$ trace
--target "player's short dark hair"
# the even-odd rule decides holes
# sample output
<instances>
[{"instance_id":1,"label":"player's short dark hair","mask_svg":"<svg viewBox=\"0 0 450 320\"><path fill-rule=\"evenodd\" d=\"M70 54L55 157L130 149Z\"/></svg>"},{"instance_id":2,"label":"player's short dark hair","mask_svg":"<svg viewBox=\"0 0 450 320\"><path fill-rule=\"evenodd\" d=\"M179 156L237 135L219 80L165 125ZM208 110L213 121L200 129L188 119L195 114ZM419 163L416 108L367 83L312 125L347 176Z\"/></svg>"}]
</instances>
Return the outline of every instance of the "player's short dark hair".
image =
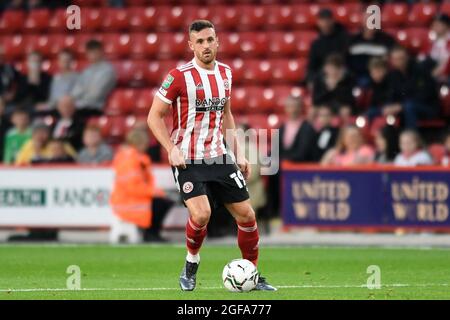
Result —
<instances>
[{"instance_id":1,"label":"player's short dark hair","mask_svg":"<svg viewBox=\"0 0 450 320\"><path fill-rule=\"evenodd\" d=\"M94 50L103 50L103 46L102 42L96 39L91 39L86 43L85 48L87 51Z\"/></svg>"},{"instance_id":2,"label":"player's short dark hair","mask_svg":"<svg viewBox=\"0 0 450 320\"><path fill-rule=\"evenodd\" d=\"M194 20L189 27L189 33L194 32L198 32L204 29L209 28L215 29L213 23L207 20Z\"/></svg>"}]
</instances>

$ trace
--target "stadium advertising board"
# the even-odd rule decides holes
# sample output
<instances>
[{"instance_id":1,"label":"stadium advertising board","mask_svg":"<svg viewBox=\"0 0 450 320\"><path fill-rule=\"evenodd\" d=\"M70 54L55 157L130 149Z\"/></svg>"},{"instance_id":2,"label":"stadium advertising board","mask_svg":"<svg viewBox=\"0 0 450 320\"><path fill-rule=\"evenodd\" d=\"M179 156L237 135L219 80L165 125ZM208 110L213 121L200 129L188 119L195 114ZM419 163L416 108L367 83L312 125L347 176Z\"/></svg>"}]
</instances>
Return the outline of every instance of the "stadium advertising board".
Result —
<instances>
[{"instance_id":1,"label":"stadium advertising board","mask_svg":"<svg viewBox=\"0 0 450 320\"><path fill-rule=\"evenodd\" d=\"M407 171L403 169L385 168L365 170L343 169L332 170L328 169L296 166L284 166L282 173L282 209L284 224L290 226L304 226L308 225L345 227L411 227L450 228L450 218L449 214L450 202L450 171L419 169Z\"/></svg>"}]
</instances>

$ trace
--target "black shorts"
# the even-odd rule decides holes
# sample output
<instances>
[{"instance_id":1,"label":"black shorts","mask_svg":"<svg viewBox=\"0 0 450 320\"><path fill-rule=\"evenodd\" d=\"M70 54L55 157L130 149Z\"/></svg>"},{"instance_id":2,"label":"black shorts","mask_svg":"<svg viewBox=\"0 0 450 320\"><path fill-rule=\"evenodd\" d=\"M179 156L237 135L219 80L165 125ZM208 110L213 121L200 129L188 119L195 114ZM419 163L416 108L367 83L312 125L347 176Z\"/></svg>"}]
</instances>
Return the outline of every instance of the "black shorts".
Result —
<instances>
[{"instance_id":1,"label":"black shorts","mask_svg":"<svg viewBox=\"0 0 450 320\"><path fill-rule=\"evenodd\" d=\"M184 201L197 196L206 195L215 208L226 203L231 203L240 202L249 199L248 189L244 177L236 164L228 154L219 157L206 160L192 160L186 164L186 169L180 169L172 167L176 185Z\"/></svg>"}]
</instances>

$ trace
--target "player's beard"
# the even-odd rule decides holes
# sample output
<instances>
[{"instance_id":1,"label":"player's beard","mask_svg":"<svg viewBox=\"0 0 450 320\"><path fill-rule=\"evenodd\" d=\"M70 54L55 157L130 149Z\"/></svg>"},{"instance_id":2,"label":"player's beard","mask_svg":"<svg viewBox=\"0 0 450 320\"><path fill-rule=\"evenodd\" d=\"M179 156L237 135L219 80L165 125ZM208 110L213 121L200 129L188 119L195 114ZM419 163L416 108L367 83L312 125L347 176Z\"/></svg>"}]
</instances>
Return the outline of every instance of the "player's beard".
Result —
<instances>
[{"instance_id":1,"label":"player's beard","mask_svg":"<svg viewBox=\"0 0 450 320\"><path fill-rule=\"evenodd\" d=\"M204 53L201 53L199 57L198 57L200 61L206 65L208 65L215 61L216 54L217 53L212 50L210 50L209 53L209 55L205 55Z\"/></svg>"}]
</instances>

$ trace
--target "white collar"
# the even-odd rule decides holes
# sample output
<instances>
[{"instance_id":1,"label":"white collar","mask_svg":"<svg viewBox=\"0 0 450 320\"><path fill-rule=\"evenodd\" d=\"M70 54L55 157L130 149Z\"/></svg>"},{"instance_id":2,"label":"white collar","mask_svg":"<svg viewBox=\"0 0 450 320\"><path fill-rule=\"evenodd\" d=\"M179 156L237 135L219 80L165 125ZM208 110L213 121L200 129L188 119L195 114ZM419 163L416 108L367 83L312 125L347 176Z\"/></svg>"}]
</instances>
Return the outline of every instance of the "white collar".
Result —
<instances>
[{"instance_id":1,"label":"white collar","mask_svg":"<svg viewBox=\"0 0 450 320\"><path fill-rule=\"evenodd\" d=\"M194 57L192 61L192 62L194 66L199 72L207 74L215 74L216 71L218 67L218 65L217 61L215 61L215 65L213 70L210 70L203 68L197 64L197 63Z\"/></svg>"}]
</instances>

